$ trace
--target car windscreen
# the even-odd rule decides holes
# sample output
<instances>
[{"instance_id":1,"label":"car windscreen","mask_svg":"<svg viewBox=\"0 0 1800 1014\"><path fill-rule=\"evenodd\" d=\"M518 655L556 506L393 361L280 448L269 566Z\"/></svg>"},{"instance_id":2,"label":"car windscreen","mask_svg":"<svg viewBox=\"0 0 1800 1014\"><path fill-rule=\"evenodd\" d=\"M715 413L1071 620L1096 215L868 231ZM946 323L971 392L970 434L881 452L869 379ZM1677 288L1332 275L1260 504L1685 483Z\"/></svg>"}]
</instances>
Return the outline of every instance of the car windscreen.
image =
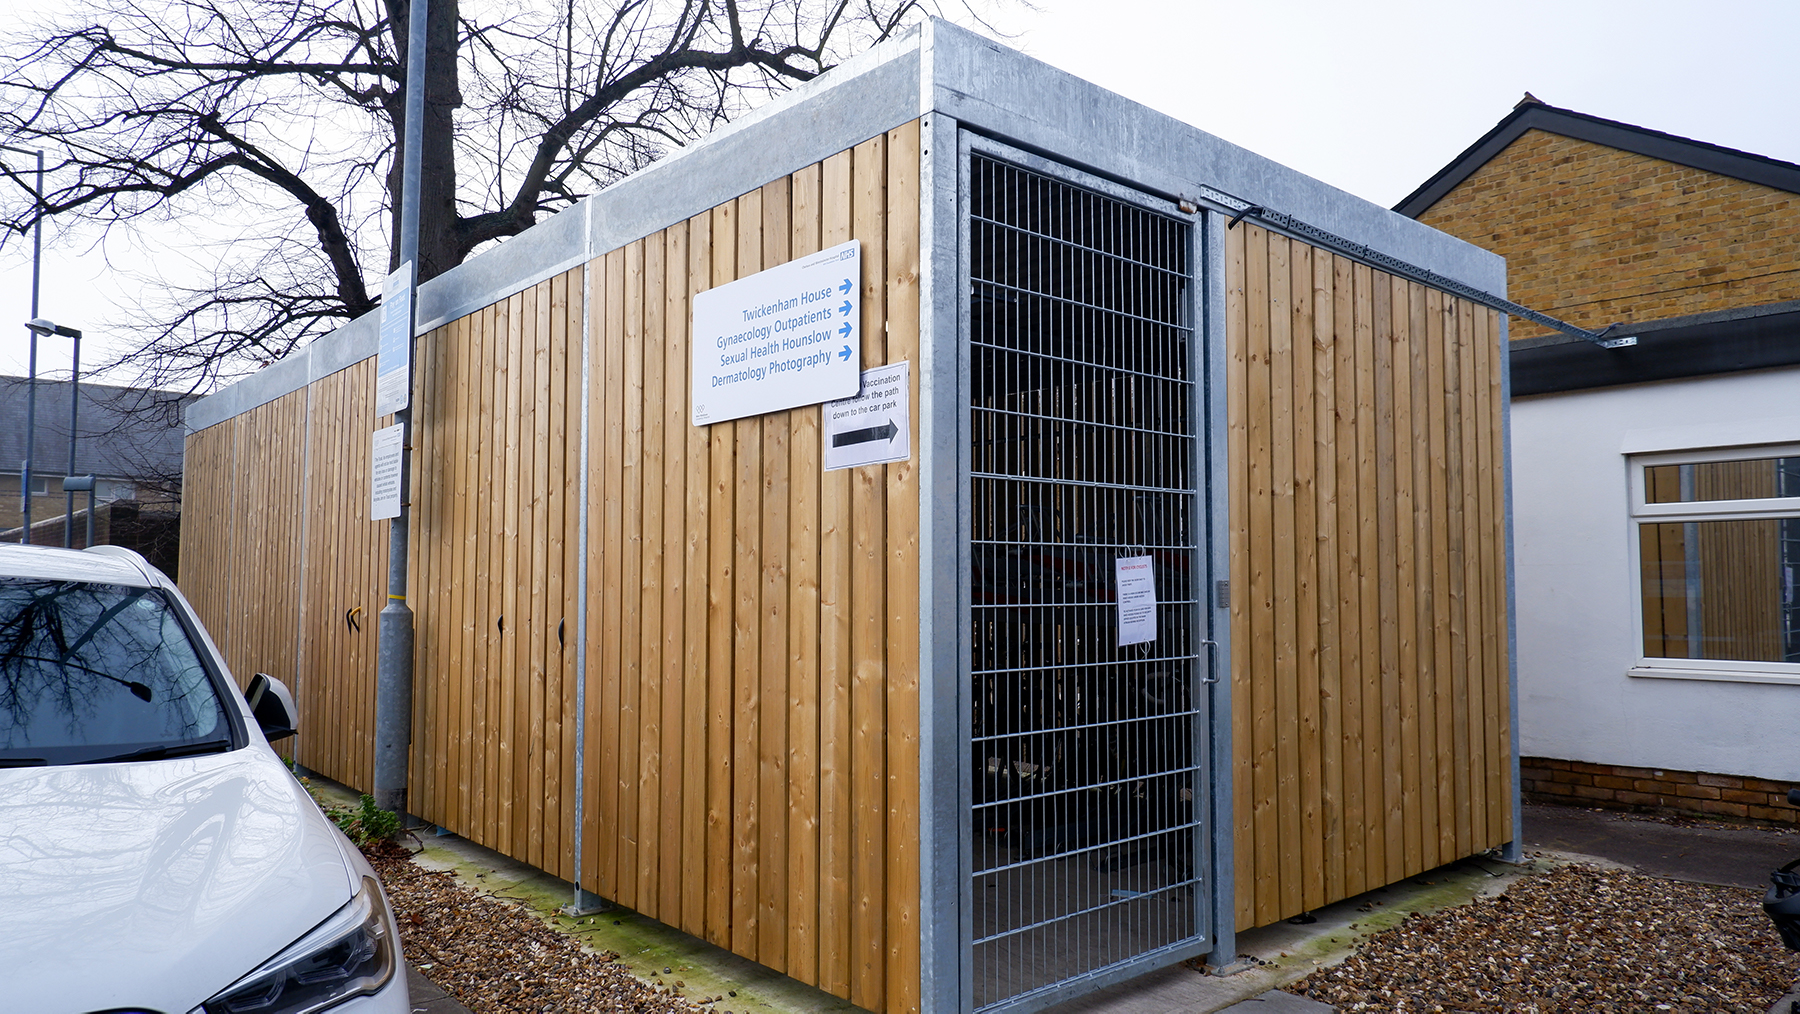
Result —
<instances>
[{"instance_id":1,"label":"car windscreen","mask_svg":"<svg viewBox=\"0 0 1800 1014\"><path fill-rule=\"evenodd\" d=\"M0 766L53 765L151 759L231 749L233 737L223 701L173 603L152 588L0 577Z\"/></svg>"}]
</instances>

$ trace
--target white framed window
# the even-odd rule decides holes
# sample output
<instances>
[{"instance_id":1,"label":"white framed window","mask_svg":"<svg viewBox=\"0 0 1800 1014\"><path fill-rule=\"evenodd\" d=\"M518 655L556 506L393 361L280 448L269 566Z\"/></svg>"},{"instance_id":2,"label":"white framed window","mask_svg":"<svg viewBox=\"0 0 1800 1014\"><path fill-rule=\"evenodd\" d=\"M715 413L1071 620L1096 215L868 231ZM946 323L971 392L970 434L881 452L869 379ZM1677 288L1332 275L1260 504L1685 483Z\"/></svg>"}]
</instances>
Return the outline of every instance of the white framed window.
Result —
<instances>
[{"instance_id":1,"label":"white framed window","mask_svg":"<svg viewBox=\"0 0 1800 1014\"><path fill-rule=\"evenodd\" d=\"M1633 556L1637 564L1642 658L1630 671L1633 676L1800 684L1800 444L1635 456L1629 459Z\"/></svg>"}]
</instances>

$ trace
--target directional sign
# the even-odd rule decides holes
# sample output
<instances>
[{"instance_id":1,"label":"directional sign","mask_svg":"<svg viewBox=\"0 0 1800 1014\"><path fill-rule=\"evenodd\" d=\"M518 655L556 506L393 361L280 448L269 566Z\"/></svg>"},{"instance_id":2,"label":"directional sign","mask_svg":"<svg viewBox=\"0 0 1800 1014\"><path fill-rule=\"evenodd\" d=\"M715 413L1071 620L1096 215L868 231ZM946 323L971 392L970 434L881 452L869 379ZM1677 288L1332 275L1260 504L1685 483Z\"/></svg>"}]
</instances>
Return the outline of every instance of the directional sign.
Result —
<instances>
[{"instance_id":1,"label":"directional sign","mask_svg":"<svg viewBox=\"0 0 1800 1014\"><path fill-rule=\"evenodd\" d=\"M824 470L832 470L888 462L907 460L910 456L910 363L900 362L863 371L861 392L855 397L828 403L824 406Z\"/></svg>"},{"instance_id":2,"label":"directional sign","mask_svg":"<svg viewBox=\"0 0 1800 1014\"><path fill-rule=\"evenodd\" d=\"M695 295L692 302L692 424L705 425L855 395L860 383L860 241L853 240Z\"/></svg>"}]
</instances>

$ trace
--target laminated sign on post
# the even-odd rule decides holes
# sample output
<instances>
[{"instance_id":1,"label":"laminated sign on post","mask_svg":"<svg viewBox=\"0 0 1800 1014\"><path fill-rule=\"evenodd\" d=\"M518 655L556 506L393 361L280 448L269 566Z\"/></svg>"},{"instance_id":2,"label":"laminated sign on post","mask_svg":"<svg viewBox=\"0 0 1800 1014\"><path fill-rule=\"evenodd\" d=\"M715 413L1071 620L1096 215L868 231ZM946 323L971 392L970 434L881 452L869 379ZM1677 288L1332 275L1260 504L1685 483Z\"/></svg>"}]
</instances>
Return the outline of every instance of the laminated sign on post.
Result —
<instances>
[{"instance_id":1,"label":"laminated sign on post","mask_svg":"<svg viewBox=\"0 0 1800 1014\"><path fill-rule=\"evenodd\" d=\"M692 317L692 423L706 425L855 395L860 386L860 241L851 241L694 295Z\"/></svg>"},{"instance_id":2,"label":"laminated sign on post","mask_svg":"<svg viewBox=\"0 0 1800 1014\"><path fill-rule=\"evenodd\" d=\"M1118 613L1118 645L1123 646L1154 641L1157 635L1157 605L1152 556L1116 558L1116 602Z\"/></svg>"},{"instance_id":3,"label":"laminated sign on post","mask_svg":"<svg viewBox=\"0 0 1800 1014\"><path fill-rule=\"evenodd\" d=\"M403 437L404 425L396 424L373 431L372 454L371 520L381 520L399 517L401 510L401 484Z\"/></svg>"},{"instance_id":4,"label":"laminated sign on post","mask_svg":"<svg viewBox=\"0 0 1800 1014\"><path fill-rule=\"evenodd\" d=\"M377 362L376 416L384 415L408 408L410 400L410 358L413 321L413 262L408 261L384 279Z\"/></svg>"}]
</instances>

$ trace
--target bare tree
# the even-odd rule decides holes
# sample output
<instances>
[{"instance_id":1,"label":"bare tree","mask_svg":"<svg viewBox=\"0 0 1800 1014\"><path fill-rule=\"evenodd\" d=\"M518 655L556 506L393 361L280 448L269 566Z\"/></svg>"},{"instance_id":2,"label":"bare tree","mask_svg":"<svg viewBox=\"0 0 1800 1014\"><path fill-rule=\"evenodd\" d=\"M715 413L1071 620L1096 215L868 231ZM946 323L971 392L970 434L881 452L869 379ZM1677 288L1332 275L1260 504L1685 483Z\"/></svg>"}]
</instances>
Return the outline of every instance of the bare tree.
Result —
<instances>
[{"instance_id":1,"label":"bare tree","mask_svg":"<svg viewBox=\"0 0 1800 1014\"><path fill-rule=\"evenodd\" d=\"M211 251L199 278L150 302L127 358L144 382L200 388L273 360L377 305L381 277L394 266L409 0L89 0L67 17L0 39L0 130L51 153L45 194L34 196L30 173L0 168L16 185L0 201L0 222L18 237L41 216L78 218L109 229L178 231L178 242ZM813 78L854 49L890 36L926 12L923 0L543 0L537 5L430 0L419 275L426 280L698 136L770 91Z\"/></svg>"}]
</instances>

